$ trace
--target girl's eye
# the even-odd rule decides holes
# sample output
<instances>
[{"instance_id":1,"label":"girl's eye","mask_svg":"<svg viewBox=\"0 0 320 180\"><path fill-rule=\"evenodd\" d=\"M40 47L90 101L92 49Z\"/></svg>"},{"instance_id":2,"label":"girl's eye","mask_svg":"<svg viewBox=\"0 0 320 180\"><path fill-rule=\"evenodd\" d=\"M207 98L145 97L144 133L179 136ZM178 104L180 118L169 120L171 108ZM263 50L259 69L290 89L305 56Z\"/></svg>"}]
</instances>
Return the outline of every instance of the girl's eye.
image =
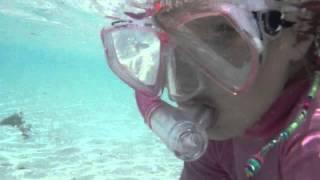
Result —
<instances>
[{"instance_id":1,"label":"girl's eye","mask_svg":"<svg viewBox=\"0 0 320 180\"><path fill-rule=\"evenodd\" d=\"M222 34L229 33L233 33L234 31L234 30L230 25L223 23L216 25L213 26L213 31L215 31L217 33L224 33Z\"/></svg>"}]
</instances>

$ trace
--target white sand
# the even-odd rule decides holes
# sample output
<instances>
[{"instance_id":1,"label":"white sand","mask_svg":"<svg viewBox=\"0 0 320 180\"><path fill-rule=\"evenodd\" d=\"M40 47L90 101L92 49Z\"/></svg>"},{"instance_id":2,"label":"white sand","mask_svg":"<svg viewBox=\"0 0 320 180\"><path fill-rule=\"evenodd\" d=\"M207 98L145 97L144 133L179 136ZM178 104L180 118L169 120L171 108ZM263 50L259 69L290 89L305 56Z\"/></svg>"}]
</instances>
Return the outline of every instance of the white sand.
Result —
<instances>
[{"instance_id":1,"label":"white sand","mask_svg":"<svg viewBox=\"0 0 320 180\"><path fill-rule=\"evenodd\" d=\"M0 133L1 137L0 144L0 180L29 179L77 179L89 180L94 179L137 180L146 179L173 180L178 179L181 166L181 162L174 157L155 137L151 132L140 130L136 138L133 132L126 140L124 137L107 136L108 133L98 132L102 129L97 128L97 132L85 132L77 137L76 133L81 131L81 129L71 129L72 124L66 124L62 123L55 127L34 129L34 133L30 139L23 139L19 132L15 128L7 127L2 127ZM106 128L112 126L112 124L105 124ZM80 128L80 126L76 125L72 128ZM121 131L120 127L117 131ZM115 123L114 126L119 126Z\"/></svg>"}]
</instances>

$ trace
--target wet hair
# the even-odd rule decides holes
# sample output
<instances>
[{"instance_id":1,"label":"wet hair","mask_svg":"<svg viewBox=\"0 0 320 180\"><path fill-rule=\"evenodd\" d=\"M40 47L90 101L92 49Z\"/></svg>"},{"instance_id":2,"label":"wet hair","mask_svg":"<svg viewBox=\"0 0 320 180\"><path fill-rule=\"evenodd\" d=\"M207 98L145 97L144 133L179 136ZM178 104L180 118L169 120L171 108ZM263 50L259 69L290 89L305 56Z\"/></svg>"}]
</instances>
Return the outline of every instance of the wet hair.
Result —
<instances>
[{"instance_id":1,"label":"wet hair","mask_svg":"<svg viewBox=\"0 0 320 180\"><path fill-rule=\"evenodd\" d=\"M320 46L319 47L320 28L319 30L320 24L320 1L310 1L302 3L301 2L300 8L302 12L302 14L306 14L304 16L300 17L298 17L298 23L296 41L297 43L301 43L306 40L311 38L312 41L311 46L307 50L305 56L306 61L303 61L304 65L303 66L305 70L309 77L312 76L313 72L320 69L320 54L319 50Z\"/></svg>"}]
</instances>

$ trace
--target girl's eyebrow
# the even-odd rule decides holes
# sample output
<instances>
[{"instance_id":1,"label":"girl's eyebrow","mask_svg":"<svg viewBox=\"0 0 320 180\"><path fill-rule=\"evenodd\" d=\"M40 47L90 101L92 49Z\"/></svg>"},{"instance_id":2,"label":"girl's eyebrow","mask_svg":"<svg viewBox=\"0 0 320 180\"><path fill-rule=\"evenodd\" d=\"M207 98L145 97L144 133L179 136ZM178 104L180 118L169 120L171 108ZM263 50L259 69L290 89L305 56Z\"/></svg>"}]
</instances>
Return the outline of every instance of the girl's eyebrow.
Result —
<instances>
[{"instance_id":1,"label":"girl's eyebrow","mask_svg":"<svg viewBox=\"0 0 320 180\"><path fill-rule=\"evenodd\" d=\"M139 13L125 12L126 15L134 19L135 19L139 20L144 18L149 15L145 12Z\"/></svg>"}]
</instances>

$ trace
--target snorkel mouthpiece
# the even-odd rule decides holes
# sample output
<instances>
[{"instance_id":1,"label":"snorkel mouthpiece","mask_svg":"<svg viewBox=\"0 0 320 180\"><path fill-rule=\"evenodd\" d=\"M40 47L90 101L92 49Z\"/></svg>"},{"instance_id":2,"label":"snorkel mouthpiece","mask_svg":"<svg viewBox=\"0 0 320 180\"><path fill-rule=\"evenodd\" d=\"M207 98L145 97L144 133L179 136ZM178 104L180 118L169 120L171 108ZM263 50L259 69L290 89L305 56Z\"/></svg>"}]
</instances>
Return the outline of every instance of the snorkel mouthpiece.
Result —
<instances>
[{"instance_id":1,"label":"snorkel mouthpiece","mask_svg":"<svg viewBox=\"0 0 320 180\"><path fill-rule=\"evenodd\" d=\"M209 120L208 112L201 113L201 115L198 113L191 113L195 115L193 116L187 112L182 109L176 108L158 99L159 104L155 103L155 97L149 96L145 94L137 92L136 99L141 113L145 115L149 114L149 116L144 116L146 122L155 134L159 136L160 138L173 153L180 159L184 161L193 161L199 159L206 151L208 144L208 138L205 129L208 123L205 121ZM145 104L149 104L147 109L142 107L146 107ZM153 103L150 104L151 99ZM150 107L154 105L154 108ZM148 110L149 112L143 111Z\"/></svg>"},{"instance_id":2,"label":"snorkel mouthpiece","mask_svg":"<svg viewBox=\"0 0 320 180\"><path fill-rule=\"evenodd\" d=\"M189 118L181 111L167 104L163 104L153 112L150 120L151 122L153 132L159 136L161 140L165 143L170 150L174 152L177 157L185 161L191 161L195 160L199 158L203 155L206 150L208 143L208 138L204 129L197 123L193 119Z\"/></svg>"}]
</instances>

